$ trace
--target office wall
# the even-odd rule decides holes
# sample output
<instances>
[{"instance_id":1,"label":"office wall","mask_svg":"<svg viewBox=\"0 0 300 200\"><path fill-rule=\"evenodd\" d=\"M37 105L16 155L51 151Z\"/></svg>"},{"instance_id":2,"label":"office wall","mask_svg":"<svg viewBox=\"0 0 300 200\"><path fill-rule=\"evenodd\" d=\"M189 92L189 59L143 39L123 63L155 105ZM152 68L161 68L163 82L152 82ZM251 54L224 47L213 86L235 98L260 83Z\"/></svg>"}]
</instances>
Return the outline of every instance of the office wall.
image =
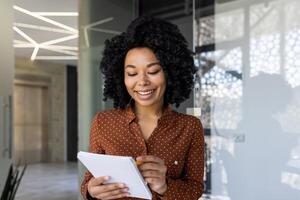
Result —
<instances>
[{"instance_id":1,"label":"office wall","mask_svg":"<svg viewBox=\"0 0 300 200\"><path fill-rule=\"evenodd\" d=\"M11 98L13 85L14 63L13 37L13 31L12 27L13 21L13 1L5 0L7 1L0 1L0 18L4 20L0 20L1 33L0 42L1 51L0 58L0 170L0 193L1 195L6 178L11 158L11 139L12 141L11 132Z\"/></svg>"},{"instance_id":2,"label":"office wall","mask_svg":"<svg viewBox=\"0 0 300 200\"><path fill-rule=\"evenodd\" d=\"M46 123L47 129L47 138L42 139L47 141L47 158L43 158L42 161L57 162L61 162L65 160L65 112L64 114L65 106L65 81L66 77L65 72L65 66L61 64L56 64L44 62L40 62L36 61L33 62L28 59L20 58L16 58L15 75L15 84L32 86L43 87L47 89L48 102L48 107L47 118L48 119ZM33 98L31 103L35 102ZM20 112L20 110L16 110L15 112Z\"/></svg>"}]
</instances>

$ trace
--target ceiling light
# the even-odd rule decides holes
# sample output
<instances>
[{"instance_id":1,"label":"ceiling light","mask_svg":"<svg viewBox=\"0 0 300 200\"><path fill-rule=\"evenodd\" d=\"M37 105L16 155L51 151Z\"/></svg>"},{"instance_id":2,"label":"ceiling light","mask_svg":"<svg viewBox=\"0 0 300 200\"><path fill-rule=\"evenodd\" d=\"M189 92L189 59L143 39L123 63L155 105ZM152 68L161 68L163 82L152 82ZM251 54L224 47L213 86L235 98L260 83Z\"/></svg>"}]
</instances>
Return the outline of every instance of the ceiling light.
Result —
<instances>
[{"instance_id":1,"label":"ceiling light","mask_svg":"<svg viewBox=\"0 0 300 200\"><path fill-rule=\"evenodd\" d=\"M78 47L74 46L58 45L53 45L55 44L74 39L78 38L78 30L64 24L48 18L42 16L59 16L57 17L66 16L78 16L78 12L32 12L28 10L22 8L18 6L13 6L14 9L27 15L31 16L40 20L44 22L49 23L56 26L61 28L55 28L50 27L31 24L21 23L15 23L13 28L19 35L23 37L26 41L18 40L14 40L14 48L34 48L31 56L31 60L74 60L78 59ZM54 32L59 33L71 34L64 37L59 38L43 42L44 43L38 43L28 35L19 28L25 28L34 30L38 30ZM43 49L51 51L58 52L63 54L67 54L67 56L63 55L64 56L37 56L39 49ZM107 19L101 21L103 23L113 19ZM101 22L97 22L97 24L101 23Z\"/></svg>"},{"instance_id":2,"label":"ceiling light","mask_svg":"<svg viewBox=\"0 0 300 200\"><path fill-rule=\"evenodd\" d=\"M21 44L25 44L26 43L27 44L29 42L25 41L19 40L14 40L14 43Z\"/></svg>"},{"instance_id":3,"label":"ceiling light","mask_svg":"<svg viewBox=\"0 0 300 200\"><path fill-rule=\"evenodd\" d=\"M76 60L79 58L76 56L38 56L34 59L39 60Z\"/></svg>"},{"instance_id":4,"label":"ceiling light","mask_svg":"<svg viewBox=\"0 0 300 200\"><path fill-rule=\"evenodd\" d=\"M35 60L36 57L38 52L39 48L37 45L34 49L33 54L32 52L31 60Z\"/></svg>"},{"instance_id":5,"label":"ceiling light","mask_svg":"<svg viewBox=\"0 0 300 200\"><path fill-rule=\"evenodd\" d=\"M78 35L76 34L74 35L72 35L60 38L53 40L48 41L40 44L40 45L44 46L47 45L54 44L70 40L77 38L78 38Z\"/></svg>"},{"instance_id":6,"label":"ceiling light","mask_svg":"<svg viewBox=\"0 0 300 200\"><path fill-rule=\"evenodd\" d=\"M37 45L37 43L30 37L18 28L14 26L13 29L14 30L23 37L31 43L35 45Z\"/></svg>"},{"instance_id":7,"label":"ceiling light","mask_svg":"<svg viewBox=\"0 0 300 200\"><path fill-rule=\"evenodd\" d=\"M32 13L42 16L78 16L78 12L32 12Z\"/></svg>"},{"instance_id":8,"label":"ceiling light","mask_svg":"<svg viewBox=\"0 0 300 200\"><path fill-rule=\"evenodd\" d=\"M69 50L78 51L78 47L72 46L68 46L54 45L42 45L40 44L41 47L53 48L58 49Z\"/></svg>"},{"instance_id":9,"label":"ceiling light","mask_svg":"<svg viewBox=\"0 0 300 200\"><path fill-rule=\"evenodd\" d=\"M106 33L115 34L121 34L121 32L107 29L93 28L88 28L91 30L102 32Z\"/></svg>"},{"instance_id":10,"label":"ceiling light","mask_svg":"<svg viewBox=\"0 0 300 200\"><path fill-rule=\"evenodd\" d=\"M113 20L115 18L112 17L111 17L101 20L95 22L87 25L83 28L88 28L102 24Z\"/></svg>"},{"instance_id":11,"label":"ceiling light","mask_svg":"<svg viewBox=\"0 0 300 200\"><path fill-rule=\"evenodd\" d=\"M28 43L26 44L14 44L14 47L17 48L33 48L36 46L33 44Z\"/></svg>"},{"instance_id":12,"label":"ceiling light","mask_svg":"<svg viewBox=\"0 0 300 200\"><path fill-rule=\"evenodd\" d=\"M53 45L43 45L39 44L37 45L41 48L46 48L44 49L48 48L55 49L67 50L78 51L78 47L73 46L69 46ZM14 40L14 47L17 48L33 48L36 46L32 44L27 42L22 41Z\"/></svg>"},{"instance_id":13,"label":"ceiling light","mask_svg":"<svg viewBox=\"0 0 300 200\"><path fill-rule=\"evenodd\" d=\"M47 50L61 53L69 55L76 56L78 55L77 52L70 51L66 50L58 49L46 47L41 47L43 46L39 47L42 49L46 49Z\"/></svg>"},{"instance_id":14,"label":"ceiling light","mask_svg":"<svg viewBox=\"0 0 300 200\"><path fill-rule=\"evenodd\" d=\"M101 20L95 22L87 25L83 27L84 33L84 37L87 48L88 47L90 46L89 38L88 34L87 30L88 32L88 29L92 29L91 27L99 25L113 20L114 18L112 17L111 17ZM98 31L103 32L109 33L107 31L111 31L112 30L102 29L106 31L104 31L103 31L99 29L98 30ZM113 35L114 33L115 35L115 31L114 31L110 32L110 33L114 32Z\"/></svg>"},{"instance_id":15,"label":"ceiling light","mask_svg":"<svg viewBox=\"0 0 300 200\"><path fill-rule=\"evenodd\" d=\"M13 6L14 9L19 11L23 13L31 16L46 22L62 28L73 32L73 33L77 33L79 31L71 27L55 21L45 17L39 15L27 10L17 6Z\"/></svg>"},{"instance_id":16,"label":"ceiling light","mask_svg":"<svg viewBox=\"0 0 300 200\"><path fill-rule=\"evenodd\" d=\"M72 31L67 30L63 29L59 29L45 26L39 26L30 24L20 23L14 23L14 26L26 28L31 29L40 30L54 32L61 33L74 34L74 32Z\"/></svg>"}]
</instances>

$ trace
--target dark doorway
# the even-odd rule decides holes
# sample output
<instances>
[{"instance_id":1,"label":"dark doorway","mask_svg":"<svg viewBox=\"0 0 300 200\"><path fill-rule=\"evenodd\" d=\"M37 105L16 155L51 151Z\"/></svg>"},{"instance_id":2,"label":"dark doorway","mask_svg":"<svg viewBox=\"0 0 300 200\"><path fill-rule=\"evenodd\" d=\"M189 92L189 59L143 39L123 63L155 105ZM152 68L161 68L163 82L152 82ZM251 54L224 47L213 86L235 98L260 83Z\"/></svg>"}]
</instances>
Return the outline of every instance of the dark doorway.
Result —
<instances>
[{"instance_id":1,"label":"dark doorway","mask_svg":"<svg viewBox=\"0 0 300 200\"><path fill-rule=\"evenodd\" d=\"M77 161L78 141L78 124L77 95L78 90L77 83L77 68L74 66L67 66L67 161Z\"/></svg>"}]
</instances>

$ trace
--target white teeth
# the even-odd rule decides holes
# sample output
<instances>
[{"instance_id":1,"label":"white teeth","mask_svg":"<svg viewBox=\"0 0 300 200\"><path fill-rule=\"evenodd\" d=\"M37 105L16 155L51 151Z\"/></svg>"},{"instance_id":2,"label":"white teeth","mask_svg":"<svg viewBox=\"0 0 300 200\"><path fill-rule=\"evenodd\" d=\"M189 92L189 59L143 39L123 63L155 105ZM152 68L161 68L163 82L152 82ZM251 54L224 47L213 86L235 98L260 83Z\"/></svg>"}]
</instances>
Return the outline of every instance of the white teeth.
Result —
<instances>
[{"instance_id":1,"label":"white teeth","mask_svg":"<svg viewBox=\"0 0 300 200\"><path fill-rule=\"evenodd\" d=\"M151 90L147 91L137 91L138 94L143 95L148 95L152 93L153 93L154 90Z\"/></svg>"}]
</instances>

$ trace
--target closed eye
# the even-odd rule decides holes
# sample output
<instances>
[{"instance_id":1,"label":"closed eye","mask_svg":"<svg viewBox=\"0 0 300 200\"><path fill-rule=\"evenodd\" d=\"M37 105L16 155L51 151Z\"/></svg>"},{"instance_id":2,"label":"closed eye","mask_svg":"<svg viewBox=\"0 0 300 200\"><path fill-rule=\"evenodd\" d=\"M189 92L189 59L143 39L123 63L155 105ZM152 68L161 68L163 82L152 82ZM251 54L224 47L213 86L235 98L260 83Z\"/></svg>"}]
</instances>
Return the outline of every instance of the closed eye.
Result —
<instances>
[{"instance_id":1,"label":"closed eye","mask_svg":"<svg viewBox=\"0 0 300 200\"><path fill-rule=\"evenodd\" d=\"M133 76L137 75L137 73L127 73L128 76Z\"/></svg>"},{"instance_id":2,"label":"closed eye","mask_svg":"<svg viewBox=\"0 0 300 200\"><path fill-rule=\"evenodd\" d=\"M153 75L159 73L161 71L159 70L153 72L149 72L147 73Z\"/></svg>"}]
</instances>

